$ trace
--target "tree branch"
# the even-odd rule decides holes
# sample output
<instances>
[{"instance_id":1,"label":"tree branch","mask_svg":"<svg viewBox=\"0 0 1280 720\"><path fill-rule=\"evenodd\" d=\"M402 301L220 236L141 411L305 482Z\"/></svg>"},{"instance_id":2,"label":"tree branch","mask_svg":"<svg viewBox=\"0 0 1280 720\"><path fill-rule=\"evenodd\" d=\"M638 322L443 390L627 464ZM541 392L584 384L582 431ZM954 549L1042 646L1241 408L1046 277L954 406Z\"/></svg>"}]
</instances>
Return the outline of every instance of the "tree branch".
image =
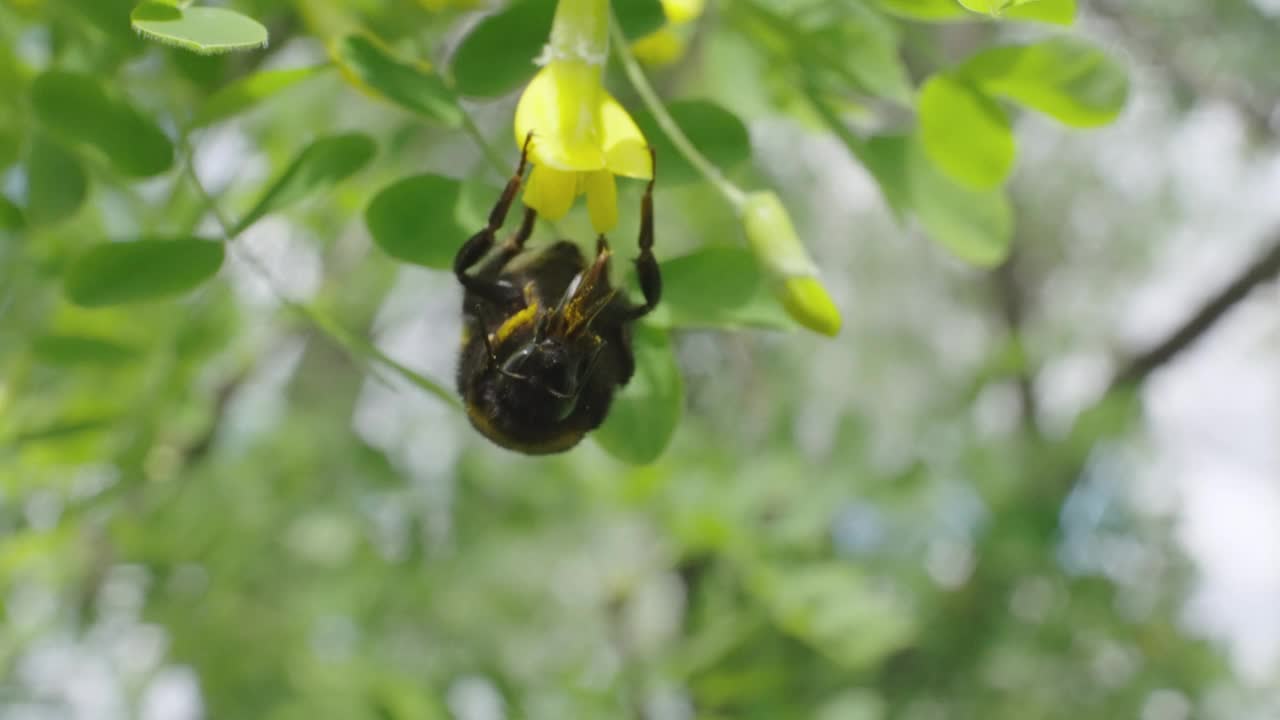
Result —
<instances>
[{"instance_id":1,"label":"tree branch","mask_svg":"<svg viewBox=\"0 0 1280 720\"><path fill-rule=\"evenodd\" d=\"M1025 300L1024 285L1019 275L1016 254L994 270L991 276L991 280L1001 316L1011 341L1022 347L1025 318L1024 308ZM1024 368L1016 374L1016 381L1022 419L1025 427L1034 433L1039 434L1038 414L1039 410L1032 378Z\"/></svg>"},{"instance_id":2,"label":"tree branch","mask_svg":"<svg viewBox=\"0 0 1280 720\"><path fill-rule=\"evenodd\" d=\"M1112 384L1113 389L1121 385L1141 382L1155 370L1167 363L1209 331L1223 316L1259 286L1280 276L1280 230L1273 234L1269 248L1243 269L1231 281L1212 296L1190 317L1167 338L1148 350L1130 359L1116 376Z\"/></svg>"},{"instance_id":3,"label":"tree branch","mask_svg":"<svg viewBox=\"0 0 1280 720\"><path fill-rule=\"evenodd\" d=\"M1111 390L1126 384L1140 383L1154 371L1173 359L1211 329L1223 316L1257 287L1280 275L1280 230L1276 230L1269 241L1270 249L1265 251L1208 300L1166 339L1126 362L1111 383ZM1153 37L1151 32L1144 31L1133 17L1109 2L1095 2L1091 9L1137 46L1137 50L1159 65L1176 82L1192 90L1202 97L1211 97L1229 103L1239 111L1255 131L1275 137L1276 131L1271 122L1270 110L1254 101L1256 94L1236 83L1206 75L1200 69L1181 61L1178 52Z\"/></svg>"}]
</instances>

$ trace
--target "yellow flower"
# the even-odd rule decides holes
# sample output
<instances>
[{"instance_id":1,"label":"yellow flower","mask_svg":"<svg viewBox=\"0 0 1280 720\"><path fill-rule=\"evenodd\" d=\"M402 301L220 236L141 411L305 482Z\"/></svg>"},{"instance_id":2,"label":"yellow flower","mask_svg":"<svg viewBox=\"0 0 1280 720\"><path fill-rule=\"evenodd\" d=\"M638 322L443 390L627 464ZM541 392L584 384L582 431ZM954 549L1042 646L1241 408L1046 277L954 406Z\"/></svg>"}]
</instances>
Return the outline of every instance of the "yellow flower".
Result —
<instances>
[{"instance_id":1,"label":"yellow flower","mask_svg":"<svg viewBox=\"0 0 1280 720\"><path fill-rule=\"evenodd\" d=\"M688 32L681 27L690 23L701 15L705 7L705 0L661 0L667 22L663 27L635 41L631 47L633 54L642 61L651 65L660 66L672 64L683 55L688 41Z\"/></svg>"},{"instance_id":2,"label":"yellow flower","mask_svg":"<svg viewBox=\"0 0 1280 720\"><path fill-rule=\"evenodd\" d=\"M645 138L629 114L603 87L602 74L608 47L608 0L560 0L550 39L542 58L543 66L522 94L515 113L515 135L518 146L532 133L530 156L533 168L523 196L525 204L552 220L565 216L579 195L585 194L593 227L603 234L617 223L617 194L614 175L644 179L652 177L652 164Z\"/></svg>"}]
</instances>

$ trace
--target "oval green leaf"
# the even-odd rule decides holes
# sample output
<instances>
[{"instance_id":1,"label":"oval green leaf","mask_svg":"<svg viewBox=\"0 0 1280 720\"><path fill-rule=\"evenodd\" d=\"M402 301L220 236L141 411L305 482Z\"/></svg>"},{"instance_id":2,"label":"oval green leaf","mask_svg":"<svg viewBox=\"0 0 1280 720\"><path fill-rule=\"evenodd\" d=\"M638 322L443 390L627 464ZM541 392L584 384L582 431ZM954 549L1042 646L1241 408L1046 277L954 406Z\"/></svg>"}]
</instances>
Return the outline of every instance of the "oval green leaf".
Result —
<instances>
[{"instance_id":1,"label":"oval green leaf","mask_svg":"<svg viewBox=\"0 0 1280 720\"><path fill-rule=\"evenodd\" d=\"M1041 22L1066 26L1073 24L1077 13L1077 5L1076 0L1036 0L1036 1L1014 6L1005 11L1003 18L1011 20L1023 20Z\"/></svg>"},{"instance_id":2,"label":"oval green leaf","mask_svg":"<svg viewBox=\"0 0 1280 720\"><path fill-rule=\"evenodd\" d=\"M237 235L266 215L283 209L311 195L329 188L357 172L370 162L376 153L376 144L369 136L359 133L350 133L322 138L313 142L297 156L283 174L265 190L258 201L236 226L232 234Z\"/></svg>"},{"instance_id":3,"label":"oval green leaf","mask_svg":"<svg viewBox=\"0 0 1280 720\"><path fill-rule=\"evenodd\" d=\"M714 103L702 100L675 101L668 106L669 113L690 140L717 168L727 172L749 158L751 154L750 136L745 125L737 116ZM650 113L641 111L633 117L656 153L659 182L666 187L700 181L702 176L675 147Z\"/></svg>"},{"instance_id":4,"label":"oval green leaf","mask_svg":"<svg viewBox=\"0 0 1280 720\"><path fill-rule=\"evenodd\" d=\"M971 0L969 3L975 11L991 17L990 8L997 5L1003 8L998 14L1001 19L1036 21L1069 26L1074 20L1076 13L1076 0L1042 0L1014 5L996 0ZM880 7L890 14L913 20L931 22L961 21L975 19L955 0L879 0Z\"/></svg>"},{"instance_id":5,"label":"oval green leaf","mask_svg":"<svg viewBox=\"0 0 1280 720\"><path fill-rule=\"evenodd\" d=\"M1000 186L1013 170L1016 147L1009 118L997 103L969 83L948 75L936 75L927 82L921 91L918 108L921 141L928 155L944 173L963 185L978 190L987 190Z\"/></svg>"},{"instance_id":6,"label":"oval green leaf","mask_svg":"<svg viewBox=\"0 0 1280 720\"><path fill-rule=\"evenodd\" d=\"M51 334L36 339L32 345L32 351L36 359L48 365L63 367L82 365L95 365L105 367L118 367L138 357L139 353L137 349L111 340L87 336L77 335Z\"/></svg>"},{"instance_id":7,"label":"oval green leaf","mask_svg":"<svg viewBox=\"0 0 1280 720\"><path fill-rule=\"evenodd\" d=\"M134 9L131 15L131 23L134 30L145 37L200 54L214 54L262 48L268 44L268 32L265 26L251 18L228 9L208 7L193 7L181 8L171 4L159 2L146 2Z\"/></svg>"},{"instance_id":8,"label":"oval green leaf","mask_svg":"<svg viewBox=\"0 0 1280 720\"><path fill-rule=\"evenodd\" d=\"M167 171L173 163L173 148L169 139L159 127L128 104L107 95L98 82L91 76L55 70L44 73L35 79L32 88L33 105L40 120L52 131L68 140L84 143L100 150L120 174L132 177L148 177Z\"/></svg>"},{"instance_id":9,"label":"oval green leaf","mask_svg":"<svg viewBox=\"0 0 1280 720\"><path fill-rule=\"evenodd\" d=\"M556 6L555 0L523 0L512 4L503 11L490 16L478 23L457 48L451 63L451 71L455 86L460 94L471 97L496 97L512 91L532 78L538 69L534 62L546 42Z\"/></svg>"},{"instance_id":10,"label":"oval green leaf","mask_svg":"<svg viewBox=\"0 0 1280 720\"><path fill-rule=\"evenodd\" d=\"M614 399L608 418L594 436L597 442L614 457L629 464L642 465L653 463L662 455L671 440L683 410L683 384L671 339L665 331L643 325L636 325L633 341L636 361L636 372L627 385Z\"/></svg>"},{"instance_id":11,"label":"oval green leaf","mask_svg":"<svg viewBox=\"0 0 1280 720\"><path fill-rule=\"evenodd\" d=\"M1095 127L1112 122L1122 110L1127 100L1129 84L1125 69L1094 46L1075 38L1056 38L1035 44L994 48L977 54L963 65L958 72L989 93L1001 96L1075 127Z\"/></svg>"},{"instance_id":12,"label":"oval green leaf","mask_svg":"<svg viewBox=\"0 0 1280 720\"><path fill-rule=\"evenodd\" d=\"M0 170L6 169L18 161L24 143L22 130L15 125L6 124L5 121L0 121Z\"/></svg>"},{"instance_id":13,"label":"oval green leaf","mask_svg":"<svg viewBox=\"0 0 1280 720\"><path fill-rule=\"evenodd\" d=\"M960 19L967 19L967 15L964 9L953 0L879 0L880 7L888 13L907 19L932 22Z\"/></svg>"},{"instance_id":14,"label":"oval green leaf","mask_svg":"<svg viewBox=\"0 0 1280 720\"><path fill-rule=\"evenodd\" d=\"M81 206L87 197L89 181L80 159L60 144L42 135L38 135L32 139L26 162L27 174L27 217L33 225L51 224L71 217Z\"/></svg>"},{"instance_id":15,"label":"oval green leaf","mask_svg":"<svg viewBox=\"0 0 1280 720\"><path fill-rule=\"evenodd\" d=\"M0 231L17 231L23 229L26 224L24 215L21 209L6 196L0 194Z\"/></svg>"},{"instance_id":16,"label":"oval green leaf","mask_svg":"<svg viewBox=\"0 0 1280 720\"><path fill-rule=\"evenodd\" d=\"M1001 12L1008 3L1009 5L1009 0L957 0L961 5L970 11L994 16Z\"/></svg>"},{"instance_id":17,"label":"oval green leaf","mask_svg":"<svg viewBox=\"0 0 1280 720\"><path fill-rule=\"evenodd\" d=\"M401 179L378 193L367 208L365 216L366 224L375 243L390 256L399 260L437 269L449 268L458 249L471 233L459 220L458 211L462 185L456 180L433 174L424 174Z\"/></svg>"},{"instance_id":18,"label":"oval green leaf","mask_svg":"<svg viewBox=\"0 0 1280 720\"><path fill-rule=\"evenodd\" d=\"M423 117L450 127L459 127L462 123L462 111L454 94L428 65L410 62L397 57L380 41L365 34L353 34L340 39L333 46L332 55L347 79L358 87L390 101Z\"/></svg>"},{"instance_id":19,"label":"oval green leaf","mask_svg":"<svg viewBox=\"0 0 1280 720\"><path fill-rule=\"evenodd\" d=\"M626 2L612 3L614 13L625 37L633 41L641 38L661 28L666 22L666 16L660 0L627 0Z\"/></svg>"},{"instance_id":20,"label":"oval green leaf","mask_svg":"<svg viewBox=\"0 0 1280 720\"><path fill-rule=\"evenodd\" d=\"M735 247L709 247L662 263L663 293L662 302L646 320L647 324L667 328L741 328L746 327L791 328L795 325L769 290L757 262L749 250Z\"/></svg>"},{"instance_id":21,"label":"oval green leaf","mask_svg":"<svg viewBox=\"0 0 1280 720\"><path fill-rule=\"evenodd\" d=\"M221 266L224 258L224 248L221 243L191 238L176 239L149 239L101 244L89 250L72 263L65 280L65 291L71 301L84 307L98 307L151 300L177 295L191 290L215 275Z\"/></svg>"},{"instance_id":22,"label":"oval green leaf","mask_svg":"<svg viewBox=\"0 0 1280 720\"><path fill-rule=\"evenodd\" d=\"M314 76L326 67L324 65L292 69L260 71L238 80L212 94L205 102L192 120L190 127L194 129L217 123L237 115L264 100L304 80Z\"/></svg>"},{"instance_id":23,"label":"oval green leaf","mask_svg":"<svg viewBox=\"0 0 1280 720\"><path fill-rule=\"evenodd\" d=\"M908 136L880 136L868 140L859 156L897 209L913 213L928 236L957 258L979 267L990 267L1000 264L1008 255L1012 238L1013 222L1012 208L1002 189L976 191L957 184L934 167L915 138Z\"/></svg>"}]
</instances>

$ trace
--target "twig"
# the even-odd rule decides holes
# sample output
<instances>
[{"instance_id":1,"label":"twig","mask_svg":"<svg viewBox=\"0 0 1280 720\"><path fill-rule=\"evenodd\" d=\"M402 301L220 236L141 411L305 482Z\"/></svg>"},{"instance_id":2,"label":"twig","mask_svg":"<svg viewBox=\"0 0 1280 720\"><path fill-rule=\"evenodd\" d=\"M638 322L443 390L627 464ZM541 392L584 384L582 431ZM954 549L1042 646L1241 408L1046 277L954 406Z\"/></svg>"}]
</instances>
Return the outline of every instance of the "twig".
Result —
<instances>
[{"instance_id":1,"label":"twig","mask_svg":"<svg viewBox=\"0 0 1280 720\"><path fill-rule=\"evenodd\" d=\"M414 385L443 401L452 408L461 409L461 404L453 394L444 386L416 372L385 354L373 343L352 333L313 307L286 297L275 288L270 273L255 256L247 252L241 252L236 254L265 281L268 287L284 306L300 315L326 336L335 342L357 361L370 359L399 374ZM218 224L224 241L233 251L237 249L235 227L221 211L215 199L204 186L195 171L193 151L183 137L180 141L180 148L184 156L185 172L207 208Z\"/></svg>"},{"instance_id":2,"label":"twig","mask_svg":"<svg viewBox=\"0 0 1280 720\"><path fill-rule=\"evenodd\" d=\"M1025 298L1014 254L991 274L991 281L995 291L1000 312L1011 341L1021 346L1023 342L1022 337L1025 319L1023 309ZM1021 369L1015 374L1022 418L1026 428L1035 433L1039 434L1038 405L1031 376L1025 369Z\"/></svg>"},{"instance_id":3,"label":"twig","mask_svg":"<svg viewBox=\"0 0 1280 720\"><path fill-rule=\"evenodd\" d=\"M1126 384L1141 382L1155 370L1173 359L1211 329L1229 311L1259 286L1280 276L1280 230L1273 235L1270 248L1239 272L1231 281L1212 296L1190 317L1166 339L1129 360L1115 378L1112 384L1113 389Z\"/></svg>"}]
</instances>

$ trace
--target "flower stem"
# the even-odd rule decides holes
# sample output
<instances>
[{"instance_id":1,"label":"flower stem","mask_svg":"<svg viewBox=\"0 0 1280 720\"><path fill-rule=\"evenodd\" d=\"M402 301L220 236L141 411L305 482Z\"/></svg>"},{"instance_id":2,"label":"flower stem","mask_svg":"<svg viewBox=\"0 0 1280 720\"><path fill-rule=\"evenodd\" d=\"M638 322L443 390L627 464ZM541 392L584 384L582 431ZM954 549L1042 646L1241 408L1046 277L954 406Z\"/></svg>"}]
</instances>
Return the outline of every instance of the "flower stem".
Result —
<instances>
[{"instance_id":1,"label":"flower stem","mask_svg":"<svg viewBox=\"0 0 1280 720\"><path fill-rule=\"evenodd\" d=\"M656 121L675 147L703 177L715 187L731 206L740 212L746 200L746 193L726 178L721 170L717 167L696 148L670 114L645 75L631 51L620 26L615 17L611 19L610 28L616 52L626 75L642 101L653 115Z\"/></svg>"}]
</instances>

